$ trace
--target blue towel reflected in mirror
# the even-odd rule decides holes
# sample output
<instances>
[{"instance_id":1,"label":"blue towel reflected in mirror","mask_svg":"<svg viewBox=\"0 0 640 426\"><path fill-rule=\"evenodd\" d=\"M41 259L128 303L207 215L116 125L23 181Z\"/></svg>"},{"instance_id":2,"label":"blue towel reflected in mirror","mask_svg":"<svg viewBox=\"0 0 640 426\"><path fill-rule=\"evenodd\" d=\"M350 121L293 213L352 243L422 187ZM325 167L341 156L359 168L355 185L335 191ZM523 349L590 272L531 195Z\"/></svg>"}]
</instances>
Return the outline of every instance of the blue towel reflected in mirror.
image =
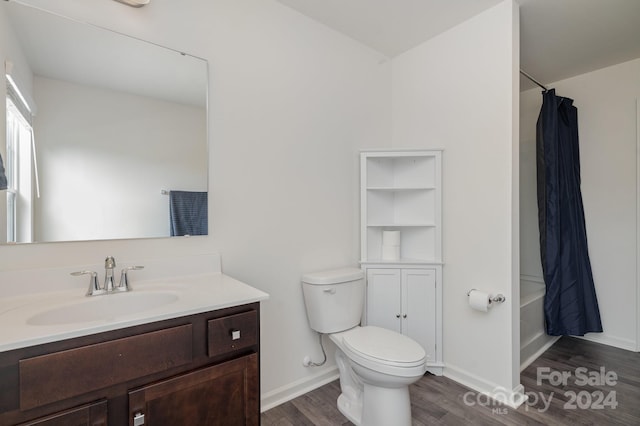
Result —
<instances>
[{"instance_id":1,"label":"blue towel reflected in mirror","mask_svg":"<svg viewBox=\"0 0 640 426\"><path fill-rule=\"evenodd\" d=\"M208 235L208 192L169 191L170 207L170 212L171 236L200 235Z\"/></svg>"},{"instance_id":2,"label":"blue towel reflected in mirror","mask_svg":"<svg viewBox=\"0 0 640 426\"><path fill-rule=\"evenodd\" d=\"M0 190L6 190L8 187L7 177L6 176L2 158L0 155Z\"/></svg>"}]
</instances>

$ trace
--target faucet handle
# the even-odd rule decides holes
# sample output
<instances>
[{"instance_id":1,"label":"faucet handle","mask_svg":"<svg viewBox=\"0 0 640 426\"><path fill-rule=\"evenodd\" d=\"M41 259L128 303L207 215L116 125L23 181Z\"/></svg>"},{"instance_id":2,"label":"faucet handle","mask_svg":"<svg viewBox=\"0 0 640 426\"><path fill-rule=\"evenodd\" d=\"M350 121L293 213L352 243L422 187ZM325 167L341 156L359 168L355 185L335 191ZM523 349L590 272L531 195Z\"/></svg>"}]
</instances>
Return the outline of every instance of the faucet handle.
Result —
<instances>
[{"instance_id":1,"label":"faucet handle","mask_svg":"<svg viewBox=\"0 0 640 426\"><path fill-rule=\"evenodd\" d=\"M90 275L90 282L88 290L85 296L91 296L103 294L105 293L105 290L100 288L97 277L97 273L93 271L83 270L85 271L80 271L72 272L71 275L73 276Z\"/></svg>"},{"instance_id":2,"label":"faucet handle","mask_svg":"<svg viewBox=\"0 0 640 426\"><path fill-rule=\"evenodd\" d=\"M129 285L128 276L127 272L131 270L139 270L144 268L144 266L128 266L130 267L123 268L121 272L121 276L119 285L116 288L117 291L128 291L132 289Z\"/></svg>"},{"instance_id":3,"label":"faucet handle","mask_svg":"<svg viewBox=\"0 0 640 426\"><path fill-rule=\"evenodd\" d=\"M116 264L115 259L113 256L109 256L105 258L105 269L111 269L115 268Z\"/></svg>"}]
</instances>

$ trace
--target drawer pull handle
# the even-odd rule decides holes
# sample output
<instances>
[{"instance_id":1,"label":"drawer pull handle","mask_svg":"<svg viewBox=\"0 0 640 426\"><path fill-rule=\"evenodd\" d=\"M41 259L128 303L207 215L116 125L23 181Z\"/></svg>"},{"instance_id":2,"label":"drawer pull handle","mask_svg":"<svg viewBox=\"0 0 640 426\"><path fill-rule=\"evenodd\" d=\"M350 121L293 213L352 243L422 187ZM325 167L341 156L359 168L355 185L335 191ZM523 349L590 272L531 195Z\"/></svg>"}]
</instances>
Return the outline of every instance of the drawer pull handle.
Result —
<instances>
[{"instance_id":1,"label":"drawer pull handle","mask_svg":"<svg viewBox=\"0 0 640 426\"><path fill-rule=\"evenodd\" d=\"M241 334L240 330L231 330L230 335L231 333L231 339L234 340L238 340L241 338Z\"/></svg>"},{"instance_id":2,"label":"drawer pull handle","mask_svg":"<svg viewBox=\"0 0 640 426\"><path fill-rule=\"evenodd\" d=\"M142 413L135 413L133 419L133 426L141 426L145 424L145 415Z\"/></svg>"}]
</instances>

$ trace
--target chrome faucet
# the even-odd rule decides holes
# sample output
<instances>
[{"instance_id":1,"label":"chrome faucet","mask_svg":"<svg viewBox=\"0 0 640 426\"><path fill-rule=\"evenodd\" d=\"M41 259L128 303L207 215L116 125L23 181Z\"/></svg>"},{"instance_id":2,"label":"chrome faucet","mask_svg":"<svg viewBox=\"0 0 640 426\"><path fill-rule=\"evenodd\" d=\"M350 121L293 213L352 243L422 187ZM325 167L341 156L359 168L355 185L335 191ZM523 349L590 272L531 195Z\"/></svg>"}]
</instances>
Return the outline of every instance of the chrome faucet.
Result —
<instances>
[{"instance_id":1,"label":"chrome faucet","mask_svg":"<svg viewBox=\"0 0 640 426\"><path fill-rule=\"evenodd\" d=\"M125 292L131 289L128 278L127 272L131 270L139 270L145 268L142 266L130 266L122 269L119 285L115 286L113 272L115 268L116 264L114 257L108 256L105 260L105 275L104 284L101 288L99 284L96 272L86 270L82 271L72 272L71 275L75 276L86 275L90 275L90 281L89 288L86 294L88 296L93 296L118 292Z\"/></svg>"},{"instance_id":2,"label":"chrome faucet","mask_svg":"<svg viewBox=\"0 0 640 426\"><path fill-rule=\"evenodd\" d=\"M103 287L106 292L113 292L115 288L114 283L113 271L116 265L114 257L108 256L105 260L105 274L104 283Z\"/></svg>"}]
</instances>

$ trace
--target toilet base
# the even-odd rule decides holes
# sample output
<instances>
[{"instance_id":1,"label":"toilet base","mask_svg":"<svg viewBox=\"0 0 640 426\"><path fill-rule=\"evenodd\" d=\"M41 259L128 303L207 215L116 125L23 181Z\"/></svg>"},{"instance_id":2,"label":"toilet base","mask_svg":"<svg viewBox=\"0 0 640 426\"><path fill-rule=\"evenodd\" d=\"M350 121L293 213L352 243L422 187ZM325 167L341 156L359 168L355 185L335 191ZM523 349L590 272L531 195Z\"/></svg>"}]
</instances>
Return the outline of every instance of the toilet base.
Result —
<instances>
[{"instance_id":1,"label":"toilet base","mask_svg":"<svg viewBox=\"0 0 640 426\"><path fill-rule=\"evenodd\" d=\"M363 400L363 406L366 407L362 412L362 420L360 424L366 426L386 426L390 425L399 426L411 426L412 422L410 399L409 390L408 386L392 388L386 388L364 383Z\"/></svg>"},{"instance_id":2,"label":"toilet base","mask_svg":"<svg viewBox=\"0 0 640 426\"><path fill-rule=\"evenodd\" d=\"M384 388L372 385L364 384L364 388L362 393L363 399L354 399L343 393L338 397L337 404L339 411L350 421L355 425L372 426L411 426L412 422L410 400L408 387L394 388Z\"/></svg>"},{"instance_id":3,"label":"toilet base","mask_svg":"<svg viewBox=\"0 0 640 426\"><path fill-rule=\"evenodd\" d=\"M361 425L362 407L361 403L351 401L346 395L342 394L338 397L337 406L340 412L350 421L355 425Z\"/></svg>"}]
</instances>

